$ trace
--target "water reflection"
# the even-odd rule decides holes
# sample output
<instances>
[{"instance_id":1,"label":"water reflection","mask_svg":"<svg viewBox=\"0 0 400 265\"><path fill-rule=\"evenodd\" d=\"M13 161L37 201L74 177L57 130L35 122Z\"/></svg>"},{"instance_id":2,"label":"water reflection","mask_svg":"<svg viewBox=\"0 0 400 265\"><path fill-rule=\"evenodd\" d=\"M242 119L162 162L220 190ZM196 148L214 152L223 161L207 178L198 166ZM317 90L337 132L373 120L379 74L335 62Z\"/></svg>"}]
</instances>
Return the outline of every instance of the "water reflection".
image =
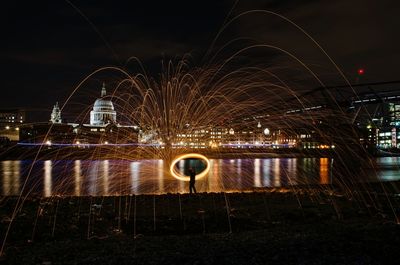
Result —
<instances>
[{"instance_id":1,"label":"water reflection","mask_svg":"<svg viewBox=\"0 0 400 265\"><path fill-rule=\"evenodd\" d=\"M237 175L237 182L236 182L238 186L241 186L242 182L242 169L241 171L242 163L242 159L237 159L236 171Z\"/></svg>"},{"instance_id":2,"label":"water reflection","mask_svg":"<svg viewBox=\"0 0 400 265\"><path fill-rule=\"evenodd\" d=\"M280 164L280 159L276 158L274 159L273 160L274 164L273 169L273 179L274 177L273 185L271 186L276 187L280 187L281 185Z\"/></svg>"},{"instance_id":3,"label":"water reflection","mask_svg":"<svg viewBox=\"0 0 400 265\"><path fill-rule=\"evenodd\" d=\"M269 159L263 161L263 165L262 169L263 175L263 185L266 187L270 187L271 185L271 177L270 173L271 167L271 160Z\"/></svg>"},{"instance_id":4,"label":"water reflection","mask_svg":"<svg viewBox=\"0 0 400 265\"><path fill-rule=\"evenodd\" d=\"M164 161L162 160L158 160L157 164L158 180L158 192L160 193L164 193Z\"/></svg>"},{"instance_id":5,"label":"water reflection","mask_svg":"<svg viewBox=\"0 0 400 265\"><path fill-rule=\"evenodd\" d=\"M57 195L73 195L77 196L90 195L139 194L149 193L188 192L188 186L186 182L179 181L170 176L164 160L152 160L128 161L108 160L98 161L86 160L64 161L54 161L48 160L35 162L29 161L1 161L0 165L1 195L18 195L21 191L21 183L27 181L26 192L39 193L46 197ZM258 159L210 159L210 170L207 178L196 181L196 187L199 191L212 192L246 190L262 187L276 187L296 185L325 184L331 183L333 177L332 162L331 158L280 158ZM358 181L363 179L368 182L376 176L383 180L400 180L399 158L378 158L372 170L365 170L368 174L363 173L358 176L352 176ZM196 167L196 162L182 160L176 165L183 171L190 167ZM29 179L26 177L30 171Z\"/></svg>"},{"instance_id":6,"label":"water reflection","mask_svg":"<svg viewBox=\"0 0 400 265\"><path fill-rule=\"evenodd\" d=\"M52 194L52 161L50 160L46 160L44 163L44 189L43 193L44 197L50 197Z\"/></svg>"},{"instance_id":7,"label":"water reflection","mask_svg":"<svg viewBox=\"0 0 400 265\"><path fill-rule=\"evenodd\" d=\"M183 192L185 189L185 182L181 181L178 183L180 184L179 187L179 192ZM179 168L184 168L185 166L185 162L184 160L180 160L178 164Z\"/></svg>"},{"instance_id":8,"label":"water reflection","mask_svg":"<svg viewBox=\"0 0 400 265\"><path fill-rule=\"evenodd\" d=\"M2 161L1 165L1 169L3 172L2 191L3 195L9 196L10 195L15 195L19 193L20 189L20 173L21 161Z\"/></svg>"},{"instance_id":9,"label":"water reflection","mask_svg":"<svg viewBox=\"0 0 400 265\"><path fill-rule=\"evenodd\" d=\"M260 170L261 172L260 163L260 159L255 159L254 162L254 187L262 187L261 181L261 177Z\"/></svg>"},{"instance_id":10,"label":"water reflection","mask_svg":"<svg viewBox=\"0 0 400 265\"><path fill-rule=\"evenodd\" d=\"M82 177L81 166L81 162L80 160L76 160L74 163L74 167L75 185L75 191L74 195L76 196L80 196L81 194L81 183Z\"/></svg>"},{"instance_id":11,"label":"water reflection","mask_svg":"<svg viewBox=\"0 0 400 265\"><path fill-rule=\"evenodd\" d=\"M291 159L289 159L288 178L289 184L292 185L297 185L297 159L293 158Z\"/></svg>"},{"instance_id":12,"label":"water reflection","mask_svg":"<svg viewBox=\"0 0 400 265\"><path fill-rule=\"evenodd\" d=\"M221 171L220 164L222 163L218 163L217 160L213 159L211 159L210 162L210 170L208 178L208 184L207 191L212 192L214 192L218 190L218 186L219 187L222 185L218 182L221 178ZM199 188L196 189L199 190Z\"/></svg>"},{"instance_id":13,"label":"water reflection","mask_svg":"<svg viewBox=\"0 0 400 265\"><path fill-rule=\"evenodd\" d=\"M101 164L102 170L100 174L101 177L103 181L102 180L103 186L103 195L109 195L109 161L107 160L103 160L105 161L101 161Z\"/></svg>"},{"instance_id":14,"label":"water reflection","mask_svg":"<svg viewBox=\"0 0 400 265\"><path fill-rule=\"evenodd\" d=\"M320 184L329 184L330 182L328 168L328 158L320 158L320 171L319 169L320 175Z\"/></svg>"},{"instance_id":15,"label":"water reflection","mask_svg":"<svg viewBox=\"0 0 400 265\"><path fill-rule=\"evenodd\" d=\"M137 194L139 190L138 191L139 186L139 182L140 166L140 162L134 161L136 162L131 162L130 166L131 172L131 191L133 194Z\"/></svg>"}]
</instances>

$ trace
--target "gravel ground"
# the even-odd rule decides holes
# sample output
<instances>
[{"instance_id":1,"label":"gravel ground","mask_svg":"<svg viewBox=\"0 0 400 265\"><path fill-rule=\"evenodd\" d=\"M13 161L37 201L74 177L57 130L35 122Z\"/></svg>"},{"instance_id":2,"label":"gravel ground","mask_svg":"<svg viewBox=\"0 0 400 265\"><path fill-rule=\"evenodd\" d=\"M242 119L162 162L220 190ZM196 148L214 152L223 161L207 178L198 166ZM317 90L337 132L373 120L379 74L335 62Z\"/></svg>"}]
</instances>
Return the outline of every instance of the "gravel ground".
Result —
<instances>
[{"instance_id":1,"label":"gravel ground","mask_svg":"<svg viewBox=\"0 0 400 265\"><path fill-rule=\"evenodd\" d=\"M400 247L400 226L396 224L395 216L398 212L399 198L393 195L389 198L385 195L358 194L357 198L347 199L339 194L334 194L319 190L306 191L238 193L230 194L216 193L191 196L174 194L160 195L98 197L28 198L11 226L4 253L0 261L6 264L398 264L398 255ZM17 198L7 197L1 199L1 236L4 237Z\"/></svg>"}]
</instances>

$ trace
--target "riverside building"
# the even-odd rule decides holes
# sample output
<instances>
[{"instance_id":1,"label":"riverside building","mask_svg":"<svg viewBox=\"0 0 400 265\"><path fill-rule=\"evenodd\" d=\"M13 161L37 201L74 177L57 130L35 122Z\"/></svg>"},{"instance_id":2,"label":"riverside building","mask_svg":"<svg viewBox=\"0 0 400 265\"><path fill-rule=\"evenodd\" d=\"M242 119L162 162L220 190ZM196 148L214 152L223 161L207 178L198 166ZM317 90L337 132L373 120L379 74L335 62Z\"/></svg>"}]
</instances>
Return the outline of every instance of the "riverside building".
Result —
<instances>
[{"instance_id":1,"label":"riverside building","mask_svg":"<svg viewBox=\"0 0 400 265\"><path fill-rule=\"evenodd\" d=\"M99 144L103 145L110 144L134 144L138 142L138 134L139 130L138 126L132 125L122 125L117 122L117 113L111 100L107 95L105 84L103 83L101 90L100 97L96 99L91 110L89 123L67 123L62 121L62 111L57 102L51 113L49 122L28 124L21 127L20 132L20 140L21 144L36 143L50 145L74 145L83 147L93 144Z\"/></svg>"}]
</instances>

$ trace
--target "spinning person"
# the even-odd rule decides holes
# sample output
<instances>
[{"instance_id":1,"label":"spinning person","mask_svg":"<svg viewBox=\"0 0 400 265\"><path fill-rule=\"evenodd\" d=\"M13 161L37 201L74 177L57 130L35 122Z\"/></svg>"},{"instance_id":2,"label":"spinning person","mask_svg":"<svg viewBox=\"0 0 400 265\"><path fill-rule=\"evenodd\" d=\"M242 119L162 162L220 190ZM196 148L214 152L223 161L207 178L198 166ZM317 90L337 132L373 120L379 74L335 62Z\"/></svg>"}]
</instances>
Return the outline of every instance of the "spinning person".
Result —
<instances>
[{"instance_id":1,"label":"spinning person","mask_svg":"<svg viewBox=\"0 0 400 265\"><path fill-rule=\"evenodd\" d=\"M196 192L195 183L196 179L195 176L196 178L196 173L194 169L193 168L189 168L189 178L190 176L189 187L190 193L191 195L193 190L194 193L198 193Z\"/></svg>"}]
</instances>

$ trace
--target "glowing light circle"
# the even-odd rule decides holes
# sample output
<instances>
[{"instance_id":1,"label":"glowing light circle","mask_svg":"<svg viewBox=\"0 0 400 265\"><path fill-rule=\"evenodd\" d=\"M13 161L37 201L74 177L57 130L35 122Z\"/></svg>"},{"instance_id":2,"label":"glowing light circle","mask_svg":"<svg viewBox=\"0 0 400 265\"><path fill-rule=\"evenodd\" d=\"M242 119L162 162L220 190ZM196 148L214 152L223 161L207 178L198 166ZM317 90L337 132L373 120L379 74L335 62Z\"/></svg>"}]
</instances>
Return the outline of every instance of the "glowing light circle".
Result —
<instances>
[{"instance_id":1,"label":"glowing light circle","mask_svg":"<svg viewBox=\"0 0 400 265\"><path fill-rule=\"evenodd\" d=\"M177 156L172 162L170 167L170 171L173 177L174 177L179 180L186 181L190 181L190 177L184 175L176 169L175 165L181 160L183 159L194 158L204 160L206 164L206 168L201 172L198 174L196 174L196 180L198 180L204 178L208 173L210 169L210 163L208 159L208 158L203 155L195 153L188 153L190 154L185 154Z\"/></svg>"}]
</instances>

